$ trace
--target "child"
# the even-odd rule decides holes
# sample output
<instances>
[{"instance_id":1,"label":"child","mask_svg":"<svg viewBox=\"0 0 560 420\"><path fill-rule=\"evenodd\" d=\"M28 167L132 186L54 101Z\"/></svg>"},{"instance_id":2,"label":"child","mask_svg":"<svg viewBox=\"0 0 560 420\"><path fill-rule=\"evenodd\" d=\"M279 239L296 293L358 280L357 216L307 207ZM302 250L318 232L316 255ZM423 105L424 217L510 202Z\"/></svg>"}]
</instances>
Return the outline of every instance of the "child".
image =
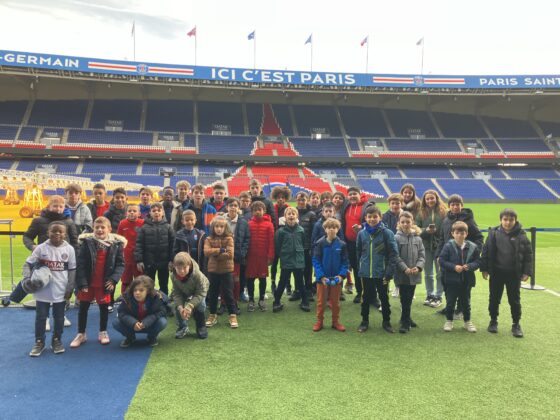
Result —
<instances>
[{"instance_id":1,"label":"child","mask_svg":"<svg viewBox=\"0 0 560 420\"><path fill-rule=\"evenodd\" d=\"M335 218L340 221L342 222L343 216L342 212L343 210L346 206L346 198L342 192L338 191L332 195L332 203L334 204L335 208Z\"/></svg>"},{"instance_id":2,"label":"child","mask_svg":"<svg viewBox=\"0 0 560 420\"><path fill-rule=\"evenodd\" d=\"M513 336L519 338L523 338L523 332L519 323L521 316L520 291L520 281L526 281L533 273L533 253L530 241L518 220L517 213L512 209L504 209L500 214L500 226L490 230L482 252L481 267L483 278L487 280L490 275L489 288L490 288L489 309L491 320L487 330L492 333L498 333L498 311L504 288L506 288L513 323L511 331Z\"/></svg>"},{"instance_id":3,"label":"child","mask_svg":"<svg viewBox=\"0 0 560 420\"><path fill-rule=\"evenodd\" d=\"M104 184L98 183L93 186L92 191L94 199L87 205L91 213L92 219L103 216L105 212L109 210L110 203L106 199L106 189Z\"/></svg>"},{"instance_id":4,"label":"child","mask_svg":"<svg viewBox=\"0 0 560 420\"><path fill-rule=\"evenodd\" d=\"M141 274L138 270L136 262L134 258L134 253L139 229L143 226L144 220L139 217L139 206L135 204L129 204L127 207L127 218L120 222L117 230L117 234L127 238L127 243L124 249L124 258L125 268L121 278L121 294L124 294L126 290L132 282L133 279Z\"/></svg>"},{"instance_id":5,"label":"child","mask_svg":"<svg viewBox=\"0 0 560 420\"><path fill-rule=\"evenodd\" d=\"M241 192L239 196L240 205L241 213L242 211L242 216L247 222L252 218L251 207L251 196L249 192Z\"/></svg>"},{"instance_id":6,"label":"child","mask_svg":"<svg viewBox=\"0 0 560 420\"><path fill-rule=\"evenodd\" d=\"M317 286L317 320L313 327L314 332L320 331L323 327L325 303L326 298L328 297L332 313L332 328L343 333L347 329L339 322L340 312L340 299L343 281L346 276L348 269L348 260L346 248L346 244L337 236L341 226L339 221L333 218L327 218L323 224L323 228L326 232L326 236L321 237L315 245L314 250L313 262ZM324 214L327 207L323 207Z\"/></svg>"},{"instance_id":7,"label":"child","mask_svg":"<svg viewBox=\"0 0 560 420\"><path fill-rule=\"evenodd\" d=\"M304 249L305 237L304 229L298 223L298 213L296 209L290 207L286 209L285 214L286 224L279 229L275 235L275 247L276 253L279 257L281 268L280 281L274 295L273 312L278 312L282 310L281 298L293 272L295 280L296 290L305 290L303 280L303 272L305 265ZM310 312L308 296L307 293L302 293L301 298L300 309L306 312Z\"/></svg>"},{"instance_id":8,"label":"child","mask_svg":"<svg viewBox=\"0 0 560 420\"><path fill-rule=\"evenodd\" d=\"M173 227L177 221L177 220L173 218L179 216L176 209L180 206L180 202L174 201L174 192L173 188L168 186L163 189L162 195L162 199L161 204L162 204L166 221Z\"/></svg>"},{"instance_id":9,"label":"child","mask_svg":"<svg viewBox=\"0 0 560 420\"><path fill-rule=\"evenodd\" d=\"M181 210L187 209L189 202L189 195L191 187L190 183L184 180L177 182L175 187L177 194L174 200L181 204Z\"/></svg>"},{"instance_id":10,"label":"child","mask_svg":"<svg viewBox=\"0 0 560 420\"><path fill-rule=\"evenodd\" d=\"M149 278L155 279L156 271L158 276L159 289L168 296L168 289L169 267L173 259L172 255L174 240L174 231L164 218L163 207L161 203L155 203L151 205L150 213L150 217L145 219L144 225L139 229L134 253L134 257L137 264L137 268L141 273L145 273Z\"/></svg>"},{"instance_id":11,"label":"child","mask_svg":"<svg viewBox=\"0 0 560 420\"><path fill-rule=\"evenodd\" d=\"M210 314L206 322L206 327L211 327L217 324L218 319L217 312L218 295L221 287L223 288L229 315L229 323L231 328L238 328L235 302L233 296L233 278L232 274L234 269L234 243L232 234L225 218L219 215L212 221L210 234L206 239L204 245L204 253L208 258L208 269L210 283L209 294L209 305Z\"/></svg>"},{"instance_id":12,"label":"child","mask_svg":"<svg viewBox=\"0 0 560 420\"><path fill-rule=\"evenodd\" d=\"M252 216L251 207L251 196L249 192L241 192L239 195L241 217L248 222L251 220ZM248 297L246 287L246 277L245 273L246 269L246 260L241 262L240 267L240 300L244 302L248 302Z\"/></svg>"},{"instance_id":13,"label":"child","mask_svg":"<svg viewBox=\"0 0 560 420\"><path fill-rule=\"evenodd\" d=\"M320 194L314 191L310 193L309 198L309 204L311 209L315 214L318 219L320 217L322 208Z\"/></svg>"},{"instance_id":14,"label":"child","mask_svg":"<svg viewBox=\"0 0 560 420\"><path fill-rule=\"evenodd\" d=\"M274 227L277 222L275 216L272 201L265 197L264 193L262 190L262 185L258 179L252 179L249 186L251 197L251 203L258 201L262 202L265 206L265 214L269 215Z\"/></svg>"},{"instance_id":15,"label":"child","mask_svg":"<svg viewBox=\"0 0 560 420\"><path fill-rule=\"evenodd\" d=\"M417 197L415 188L412 184L408 183L402 186L400 192L403 198L403 210L410 212L416 218L420 210L421 204L420 200Z\"/></svg>"},{"instance_id":16,"label":"child","mask_svg":"<svg viewBox=\"0 0 560 420\"><path fill-rule=\"evenodd\" d=\"M210 205L214 207L217 213L226 213L227 211L226 201L227 201L225 186L221 183L218 182L212 186L212 195L213 195L210 199Z\"/></svg>"},{"instance_id":17,"label":"child","mask_svg":"<svg viewBox=\"0 0 560 420\"><path fill-rule=\"evenodd\" d=\"M172 254L174 258L179 252L187 252L194 261L202 268L204 265L204 242L206 238L206 233L202 230L196 228L195 226L197 221L195 212L191 210L185 210L182 215L182 219L183 229L179 230L175 236Z\"/></svg>"},{"instance_id":18,"label":"child","mask_svg":"<svg viewBox=\"0 0 560 420\"><path fill-rule=\"evenodd\" d=\"M249 248L247 256L246 271L247 284L249 297L248 311L253 312L255 308L254 301L254 287L255 279L259 277L259 297L258 306L261 311L266 310L264 299L266 288L266 279L268 275L268 266L272 264L275 255L274 242L274 226L269 215L265 213L266 208L264 203L260 201L254 201L251 206L253 217L249 222L250 238Z\"/></svg>"},{"instance_id":19,"label":"child","mask_svg":"<svg viewBox=\"0 0 560 420\"><path fill-rule=\"evenodd\" d=\"M180 252L174 257L172 275L173 291L171 295L175 308L175 315L178 325L174 338L182 339L189 333L187 321L193 316L195 320L196 328L196 332L199 339L206 339L208 335L207 329L205 323L206 298L209 286L209 282L205 275L201 272L197 263L185 252Z\"/></svg>"},{"instance_id":20,"label":"child","mask_svg":"<svg viewBox=\"0 0 560 420\"><path fill-rule=\"evenodd\" d=\"M388 296L388 284L393 276L393 270L398 253L397 245L393 234L381 221L381 211L375 206L371 206L366 209L365 222L361 231L357 234L356 254L359 265L358 276L362 278L363 288L363 296L361 310L362 320L357 332L366 332L369 326L369 311L377 292L381 303L383 321L382 326L384 330L390 333L394 332L393 328L390 323L390 306Z\"/></svg>"},{"instance_id":21,"label":"child","mask_svg":"<svg viewBox=\"0 0 560 420\"><path fill-rule=\"evenodd\" d=\"M446 308L446 321L443 329L447 332L452 331L453 327L454 311L457 299L463 312L464 328L469 332L473 333L477 331L471 320L471 311L470 300L471 290L475 285L475 276L474 272L479 268L480 262L480 254L476 244L466 239L468 234L468 228L467 224L461 221L457 221L452 225L451 232L453 239L449 240L444 246L439 256L439 262L445 278Z\"/></svg>"},{"instance_id":22,"label":"child","mask_svg":"<svg viewBox=\"0 0 560 420\"><path fill-rule=\"evenodd\" d=\"M198 229L204 230L207 235L209 232L211 223L216 214L216 209L205 200L205 195L204 191L205 187L201 184L197 184L192 187L192 199L188 209L194 211L196 216L196 222L195 227Z\"/></svg>"},{"instance_id":23,"label":"child","mask_svg":"<svg viewBox=\"0 0 560 420\"><path fill-rule=\"evenodd\" d=\"M289 206L288 202L291 197L291 190L287 187L283 187L277 186L272 189L271 195L271 199L275 201L274 208L276 224L275 225L275 232L279 229L284 222L285 211ZM271 266L271 272L272 292L274 293L276 286L277 267L279 258L276 254L274 260ZM291 287L288 280L287 291L288 289L288 295L291 295ZM280 223L280 219L282 219L282 223Z\"/></svg>"},{"instance_id":24,"label":"child","mask_svg":"<svg viewBox=\"0 0 560 420\"><path fill-rule=\"evenodd\" d=\"M321 209L327 202L332 202L333 196L333 194L332 193L328 191L325 191L320 194L320 205Z\"/></svg>"},{"instance_id":25,"label":"child","mask_svg":"<svg viewBox=\"0 0 560 420\"><path fill-rule=\"evenodd\" d=\"M127 206L127 196L126 191L123 187L119 187L114 190L112 196L112 200L109 209L103 216L107 218L110 222L112 231L116 232L121 221L125 219L127 216L126 210Z\"/></svg>"},{"instance_id":26,"label":"child","mask_svg":"<svg viewBox=\"0 0 560 420\"><path fill-rule=\"evenodd\" d=\"M312 270L311 241L312 231L317 219L316 215L308 204L309 196L304 192L300 192L296 195L299 225L304 229L304 259L305 263L304 272L304 278L305 288L295 292L297 293L292 296L293 300L298 300L297 292L301 294L307 293L310 301L313 301L312 274Z\"/></svg>"},{"instance_id":27,"label":"child","mask_svg":"<svg viewBox=\"0 0 560 420\"><path fill-rule=\"evenodd\" d=\"M402 211L402 207L405 203L401 194L391 194L387 200L389 205L389 209L383 214L382 221L386 226L389 229L395 234L397 233L397 229L399 217ZM393 297L399 297L399 288L395 285L392 294Z\"/></svg>"},{"instance_id":28,"label":"child","mask_svg":"<svg viewBox=\"0 0 560 420\"><path fill-rule=\"evenodd\" d=\"M118 308L118 316L114 319L112 324L114 329L122 334L125 338L120 344L120 348L127 348L134 342L138 333L143 333L147 334L147 341L149 346L153 347L158 345L157 336L167 327L166 311L160 293L154 290L154 281L146 275L142 275L135 278L122 296L122 302Z\"/></svg>"},{"instance_id":29,"label":"child","mask_svg":"<svg viewBox=\"0 0 560 420\"><path fill-rule=\"evenodd\" d=\"M153 199L153 192L150 188L146 187L142 187L139 191L140 201L139 207L140 211L140 218L145 219L149 217L151 208L150 204Z\"/></svg>"},{"instance_id":30,"label":"child","mask_svg":"<svg viewBox=\"0 0 560 420\"><path fill-rule=\"evenodd\" d=\"M395 286L399 288L401 307L400 333L407 333L411 327L417 327L411 318L411 306L417 284L421 283L421 272L424 266L425 260L425 254L422 240L419 235L421 231L414 223L414 217L409 211L403 211L399 217L399 222L398 231L395 237L398 250L398 254L396 258L396 266L394 270L394 278Z\"/></svg>"},{"instance_id":31,"label":"child","mask_svg":"<svg viewBox=\"0 0 560 420\"><path fill-rule=\"evenodd\" d=\"M323 226L324 222L330 218L335 218L335 212L334 203L328 202L324 204L322 210L322 214L318 221L314 225L311 238L312 248L312 256L313 254L315 245L322 237L326 235L326 232ZM342 242L344 239L341 229L339 228L337 232L337 235Z\"/></svg>"},{"instance_id":32,"label":"child","mask_svg":"<svg viewBox=\"0 0 560 420\"><path fill-rule=\"evenodd\" d=\"M71 183L66 186L65 190L66 202L65 207L70 211L72 220L73 220L79 235L83 232L91 232L93 219L92 218L91 212L87 206L81 200L82 189L80 185L73 183Z\"/></svg>"},{"instance_id":33,"label":"child","mask_svg":"<svg viewBox=\"0 0 560 420\"><path fill-rule=\"evenodd\" d=\"M78 320L78 334L70 344L71 348L76 348L87 341L86 331L87 315L91 301L95 299L99 307L100 313L100 331L97 339L104 345L111 343L107 332L108 314L108 307L111 301L111 294L124 271L124 263L123 250L127 243L126 239L120 235L112 234L109 220L104 217L99 217L94 220L93 232L80 235L81 244L77 258L77 265L76 286L79 291L77 296L80 302Z\"/></svg>"},{"instance_id":34,"label":"child","mask_svg":"<svg viewBox=\"0 0 560 420\"><path fill-rule=\"evenodd\" d=\"M447 207L435 190L427 190L422 197L420 211L416 219L416 224L421 230L421 236L425 250L425 257L424 276L427 296L423 304L435 308L440 306L442 302L443 288L439 265L436 260L435 255L438 245L438 239L441 228L442 222L446 215ZM434 271L436 274L436 287L434 290Z\"/></svg>"},{"instance_id":35,"label":"child","mask_svg":"<svg viewBox=\"0 0 560 420\"><path fill-rule=\"evenodd\" d=\"M54 330L51 343L52 350L56 355L65 351L61 341L64 323L65 299L71 295L74 285L76 261L74 248L65 241L67 228L65 224L59 221L51 222L48 228L48 240L38 245L27 259L24 268L24 278L28 278L32 281L41 276L38 271L44 271L50 279L49 283L33 292L36 303L35 332L35 343L29 355L33 357L39 357L45 348L45 328L50 306L53 306ZM25 279L22 283L26 284Z\"/></svg>"}]
</instances>

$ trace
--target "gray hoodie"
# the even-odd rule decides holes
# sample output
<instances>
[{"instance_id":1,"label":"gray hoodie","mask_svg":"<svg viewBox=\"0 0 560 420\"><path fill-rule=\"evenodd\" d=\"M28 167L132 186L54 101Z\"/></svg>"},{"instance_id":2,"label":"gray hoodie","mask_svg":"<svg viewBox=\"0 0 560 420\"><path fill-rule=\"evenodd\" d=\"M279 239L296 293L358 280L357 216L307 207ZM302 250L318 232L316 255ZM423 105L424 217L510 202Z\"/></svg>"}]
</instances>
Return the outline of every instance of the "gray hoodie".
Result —
<instances>
[{"instance_id":1,"label":"gray hoodie","mask_svg":"<svg viewBox=\"0 0 560 420\"><path fill-rule=\"evenodd\" d=\"M425 262L425 252L423 242L419 234L421 230L415 226L411 233L407 234L399 230L395 236L399 253L396 262L396 266L394 272L394 280L396 286L405 285L414 285L422 283L421 271L423 270ZM416 275L406 275L405 269L417 267L421 270Z\"/></svg>"}]
</instances>

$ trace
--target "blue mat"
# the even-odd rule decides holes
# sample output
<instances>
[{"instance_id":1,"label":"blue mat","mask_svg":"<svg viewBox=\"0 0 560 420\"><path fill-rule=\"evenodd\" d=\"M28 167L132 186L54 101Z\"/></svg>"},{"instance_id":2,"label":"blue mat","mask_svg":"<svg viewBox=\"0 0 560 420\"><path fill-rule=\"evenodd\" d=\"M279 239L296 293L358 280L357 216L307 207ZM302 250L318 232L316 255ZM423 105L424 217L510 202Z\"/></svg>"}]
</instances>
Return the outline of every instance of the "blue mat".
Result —
<instances>
[{"instance_id":1,"label":"blue mat","mask_svg":"<svg viewBox=\"0 0 560 420\"><path fill-rule=\"evenodd\" d=\"M64 329L62 340L67 352L59 355L53 354L50 348L51 332L47 333L47 347L40 357L33 358L28 355L34 343L34 330L35 310L12 308L0 309L0 418L11 419L26 419L37 418L64 419L123 418L127 410L151 353L151 348L145 345L141 335L136 343L128 349L120 349L119 344L123 337L111 327L112 320L116 313L110 314L108 331L112 342L106 346L101 346L97 340L99 325L99 311L96 305L90 308L87 328L88 342L77 349L71 349L69 345L77 332L77 309L71 309L66 313L73 325Z\"/></svg>"}]
</instances>

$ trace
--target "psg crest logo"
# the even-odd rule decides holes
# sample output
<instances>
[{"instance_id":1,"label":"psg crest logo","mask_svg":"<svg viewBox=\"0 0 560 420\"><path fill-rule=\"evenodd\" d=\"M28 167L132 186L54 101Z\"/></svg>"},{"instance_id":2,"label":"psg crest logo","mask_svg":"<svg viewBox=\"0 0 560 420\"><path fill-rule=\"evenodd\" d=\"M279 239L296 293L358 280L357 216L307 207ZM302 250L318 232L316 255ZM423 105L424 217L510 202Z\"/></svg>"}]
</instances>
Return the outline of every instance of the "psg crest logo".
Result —
<instances>
[{"instance_id":1,"label":"psg crest logo","mask_svg":"<svg viewBox=\"0 0 560 420\"><path fill-rule=\"evenodd\" d=\"M421 76L416 76L415 75L414 80L415 85L419 85L418 86L423 84L423 77Z\"/></svg>"},{"instance_id":2,"label":"psg crest logo","mask_svg":"<svg viewBox=\"0 0 560 420\"><path fill-rule=\"evenodd\" d=\"M68 254L64 253L62 254L61 255L61 259L64 261L68 260Z\"/></svg>"},{"instance_id":3,"label":"psg crest logo","mask_svg":"<svg viewBox=\"0 0 560 420\"><path fill-rule=\"evenodd\" d=\"M141 64L137 65L137 72L141 74L146 74L148 71L148 66L145 64Z\"/></svg>"}]
</instances>

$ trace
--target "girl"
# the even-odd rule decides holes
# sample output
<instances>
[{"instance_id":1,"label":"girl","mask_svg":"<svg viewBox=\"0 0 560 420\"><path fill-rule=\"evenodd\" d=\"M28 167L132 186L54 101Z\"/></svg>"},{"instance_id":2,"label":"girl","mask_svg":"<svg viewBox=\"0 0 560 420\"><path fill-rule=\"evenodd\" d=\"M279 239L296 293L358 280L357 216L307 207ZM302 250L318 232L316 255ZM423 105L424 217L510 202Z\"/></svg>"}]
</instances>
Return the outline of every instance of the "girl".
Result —
<instances>
[{"instance_id":1,"label":"girl","mask_svg":"<svg viewBox=\"0 0 560 420\"><path fill-rule=\"evenodd\" d=\"M437 309L442 303L443 287L440 272L440 268L436 261L435 253L439 243L438 239L441 228L442 222L445 218L447 213L447 207L435 190L427 190L424 194L422 198L420 211L416 219L416 224L421 230L421 236L425 250L425 268L424 275L426 291L427 296L423 304ZM434 265L437 284L434 291Z\"/></svg>"},{"instance_id":2,"label":"girl","mask_svg":"<svg viewBox=\"0 0 560 420\"><path fill-rule=\"evenodd\" d=\"M399 333L407 333L411 328L417 326L410 317L411 306L414 295L416 284L421 283L421 272L424 266L425 259L423 242L419 235L421 230L414 223L414 218L411 213L404 211L399 217L398 230L395 237L399 253L396 259L396 264L394 277L395 285L399 287L402 312Z\"/></svg>"},{"instance_id":3,"label":"girl","mask_svg":"<svg viewBox=\"0 0 560 420\"><path fill-rule=\"evenodd\" d=\"M126 338L120 343L120 347L125 348L129 347L135 340L137 333L147 333L148 345L153 346L158 346L157 335L167 327L166 310L160 292L154 291L154 281L149 277L145 275L140 275L134 279L126 291L122 296L122 302L118 308L118 317L114 319L113 324L114 329L121 333Z\"/></svg>"},{"instance_id":4,"label":"girl","mask_svg":"<svg viewBox=\"0 0 560 420\"><path fill-rule=\"evenodd\" d=\"M309 197L306 192L300 192L296 195L299 224L304 230L304 257L305 263L303 275L304 275L304 288L299 291L301 296L297 296L297 293L292 296L292 301L297 300L305 293L307 293L310 301L313 301L312 274L311 242L312 231L317 219L316 213L312 211L311 207L308 203Z\"/></svg>"},{"instance_id":5,"label":"girl","mask_svg":"<svg viewBox=\"0 0 560 420\"><path fill-rule=\"evenodd\" d=\"M408 183L401 187L400 193L403 197L404 203L403 210L412 213L413 217L416 218L420 210L421 204L420 200L417 197L415 188L412 184Z\"/></svg>"},{"instance_id":6,"label":"girl","mask_svg":"<svg viewBox=\"0 0 560 420\"><path fill-rule=\"evenodd\" d=\"M217 303L221 285L223 289L229 316L229 323L231 328L237 328L238 324L236 312L236 307L233 296L234 246L233 236L226 219L222 216L218 216L213 219L210 228L210 235L205 239L204 250L204 255L208 257L207 270L209 274L210 287L209 290L209 304L210 314L206 322L206 327L211 327L217 324Z\"/></svg>"}]
</instances>

